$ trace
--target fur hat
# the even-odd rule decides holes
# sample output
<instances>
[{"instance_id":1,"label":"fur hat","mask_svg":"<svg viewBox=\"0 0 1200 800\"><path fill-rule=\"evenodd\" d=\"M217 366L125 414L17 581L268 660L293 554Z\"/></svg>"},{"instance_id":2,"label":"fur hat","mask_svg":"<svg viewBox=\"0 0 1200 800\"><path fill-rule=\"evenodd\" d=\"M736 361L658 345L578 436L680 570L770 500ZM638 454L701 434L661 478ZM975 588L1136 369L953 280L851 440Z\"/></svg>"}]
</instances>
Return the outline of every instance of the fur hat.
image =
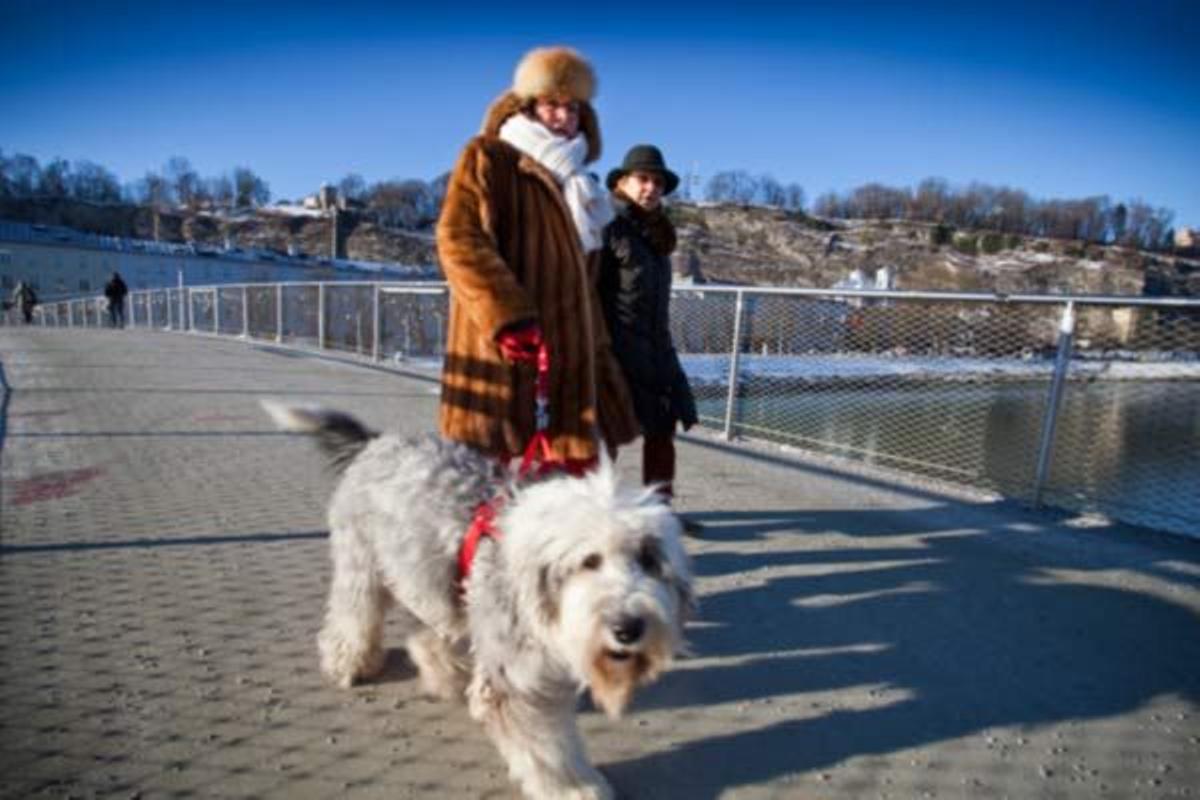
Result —
<instances>
[{"instance_id":1,"label":"fur hat","mask_svg":"<svg viewBox=\"0 0 1200 800\"><path fill-rule=\"evenodd\" d=\"M560 97L564 96L580 102L590 102L595 94L596 80L592 67L578 52L567 46L536 48L528 52L518 64L515 71L512 92L523 99L530 99L549 96Z\"/></svg>"}]
</instances>

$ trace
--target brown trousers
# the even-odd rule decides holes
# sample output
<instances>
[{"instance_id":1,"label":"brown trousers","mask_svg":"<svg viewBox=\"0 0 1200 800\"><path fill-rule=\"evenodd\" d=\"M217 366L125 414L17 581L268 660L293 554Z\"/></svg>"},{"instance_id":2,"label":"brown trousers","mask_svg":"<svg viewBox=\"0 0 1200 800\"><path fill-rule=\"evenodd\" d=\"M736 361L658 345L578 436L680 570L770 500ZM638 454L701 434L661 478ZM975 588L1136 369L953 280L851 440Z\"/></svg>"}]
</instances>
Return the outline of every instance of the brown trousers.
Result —
<instances>
[{"instance_id":1,"label":"brown trousers","mask_svg":"<svg viewBox=\"0 0 1200 800\"><path fill-rule=\"evenodd\" d=\"M662 484L662 490L669 500L673 495L673 482L676 464L676 456L673 432L658 434L648 434L643 436L643 459L642 476L644 485L655 483Z\"/></svg>"}]
</instances>

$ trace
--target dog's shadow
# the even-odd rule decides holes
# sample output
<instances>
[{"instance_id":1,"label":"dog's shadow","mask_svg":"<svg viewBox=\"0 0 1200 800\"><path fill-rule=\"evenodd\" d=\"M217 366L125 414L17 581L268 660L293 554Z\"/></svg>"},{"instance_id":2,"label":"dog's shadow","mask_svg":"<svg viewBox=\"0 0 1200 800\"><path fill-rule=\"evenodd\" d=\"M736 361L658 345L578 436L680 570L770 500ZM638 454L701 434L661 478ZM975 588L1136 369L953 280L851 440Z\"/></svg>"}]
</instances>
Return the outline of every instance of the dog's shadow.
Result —
<instances>
[{"instance_id":1,"label":"dog's shadow","mask_svg":"<svg viewBox=\"0 0 1200 800\"><path fill-rule=\"evenodd\" d=\"M1115 582L1077 576L1117 569L1138 571L1187 591L1197 588L1195 576L1161 569L1171 562L1195 563L1195 545L1122 529L1075 531L1046 517L983 504L947 503L915 510L728 512L692 515L706 524L694 559L697 575L722 587L701 596L701 620L688 633L699 667L684 662L635 700L636 711L665 712L677 745L600 766L626 798L714 798L731 788L773 782L778 787L798 773L829 769L860 755L885 759L897 751L975 734L995 726L1040 725L1102 718L1129 712L1164 694L1200 702L1200 637L1196 637L1194 612L1159 595L1116 587ZM728 733L687 737L686 718L729 719ZM741 707L750 713L735 720L728 709Z\"/></svg>"}]
</instances>

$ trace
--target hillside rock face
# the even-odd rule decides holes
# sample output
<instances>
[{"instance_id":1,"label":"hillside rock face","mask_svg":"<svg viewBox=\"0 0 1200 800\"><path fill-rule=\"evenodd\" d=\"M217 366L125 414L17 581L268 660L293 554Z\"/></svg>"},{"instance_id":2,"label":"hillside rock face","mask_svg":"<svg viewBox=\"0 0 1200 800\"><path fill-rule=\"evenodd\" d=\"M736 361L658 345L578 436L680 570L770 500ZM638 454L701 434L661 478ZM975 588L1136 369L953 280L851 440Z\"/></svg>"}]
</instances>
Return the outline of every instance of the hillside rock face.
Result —
<instances>
[{"instance_id":1,"label":"hillside rock face","mask_svg":"<svg viewBox=\"0 0 1200 800\"><path fill-rule=\"evenodd\" d=\"M948 231L926 223L880 220L861 221L821 220L801 213L758 207L676 203L668 209L679 230L679 246L672 262L676 275L698 282L828 288L858 269L870 277L882 266L891 269L897 289L1020 293L1063 293L1200 297L1200 259L1069 241L1033 238L982 231ZM133 205L97 205L66 200L0 198L0 218L76 228L84 231L127 237L300 252L319 257L333 253L333 217L322 213L295 214L272 208L229 214L159 212ZM433 231L385 228L354 212L338 214L338 255L344 258L416 265L437 263Z\"/></svg>"},{"instance_id":2,"label":"hillside rock face","mask_svg":"<svg viewBox=\"0 0 1200 800\"><path fill-rule=\"evenodd\" d=\"M1200 296L1200 260L1079 242L996 234L984 231L963 232L941 231L945 243L937 244L939 232L933 224L904 221L827 221L781 210L725 205L677 205L670 209L679 231L679 249L673 261L677 275L705 281L800 287L831 287L857 269L870 276L883 267L891 268L897 289L1015 293L1070 293L1087 294Z\"/></svg>"},{"instance_id":3,"label":"hillside rock face","mask_svg":"<svg viewBox=\"0 0 1200 800\"><path fill-rule=\"evenodd\" d=\"M50 198L20 199L0 198L0 218L22 222L68 227L92 233L130 238L174 242L192 242L218 248L228 245L249 249L273 250L281 253L296 252L318 257L328 257L333 253L332 216L313 213L302 215L270 208L229 214L189 213L180 210L156 212L146 207L131 205L102 205ZM340 247L338 257L364 261L383 261L411 265L425 265L436 262L432 231L417 231L383 228L359 215L339 214Z\"/></svg>"}]
</instances>

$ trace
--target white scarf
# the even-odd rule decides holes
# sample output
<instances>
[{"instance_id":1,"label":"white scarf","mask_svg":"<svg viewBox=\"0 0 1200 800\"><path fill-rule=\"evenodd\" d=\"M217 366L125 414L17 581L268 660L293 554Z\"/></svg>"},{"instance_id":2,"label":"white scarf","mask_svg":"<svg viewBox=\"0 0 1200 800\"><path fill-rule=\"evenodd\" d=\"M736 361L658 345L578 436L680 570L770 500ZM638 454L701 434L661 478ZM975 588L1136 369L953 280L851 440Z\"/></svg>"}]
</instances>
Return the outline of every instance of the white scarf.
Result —
<instances>
[{"instance_id":1,"label":"white scarf","mask_svg":"<svg viewBox=\"0 0 1200 800\"><path fill-rule=\"evenodd\" d=\"M553 174L561 187L564 199L570 212L585 254L602 246L602 229L615 217L607 191L603 191L595 177L583 168L588 146L586 138L582 133L570 139L556 135L539 122L519 113L508 118L499 129L499 137L534 159Z\"/></svg>"}]
</instances>

